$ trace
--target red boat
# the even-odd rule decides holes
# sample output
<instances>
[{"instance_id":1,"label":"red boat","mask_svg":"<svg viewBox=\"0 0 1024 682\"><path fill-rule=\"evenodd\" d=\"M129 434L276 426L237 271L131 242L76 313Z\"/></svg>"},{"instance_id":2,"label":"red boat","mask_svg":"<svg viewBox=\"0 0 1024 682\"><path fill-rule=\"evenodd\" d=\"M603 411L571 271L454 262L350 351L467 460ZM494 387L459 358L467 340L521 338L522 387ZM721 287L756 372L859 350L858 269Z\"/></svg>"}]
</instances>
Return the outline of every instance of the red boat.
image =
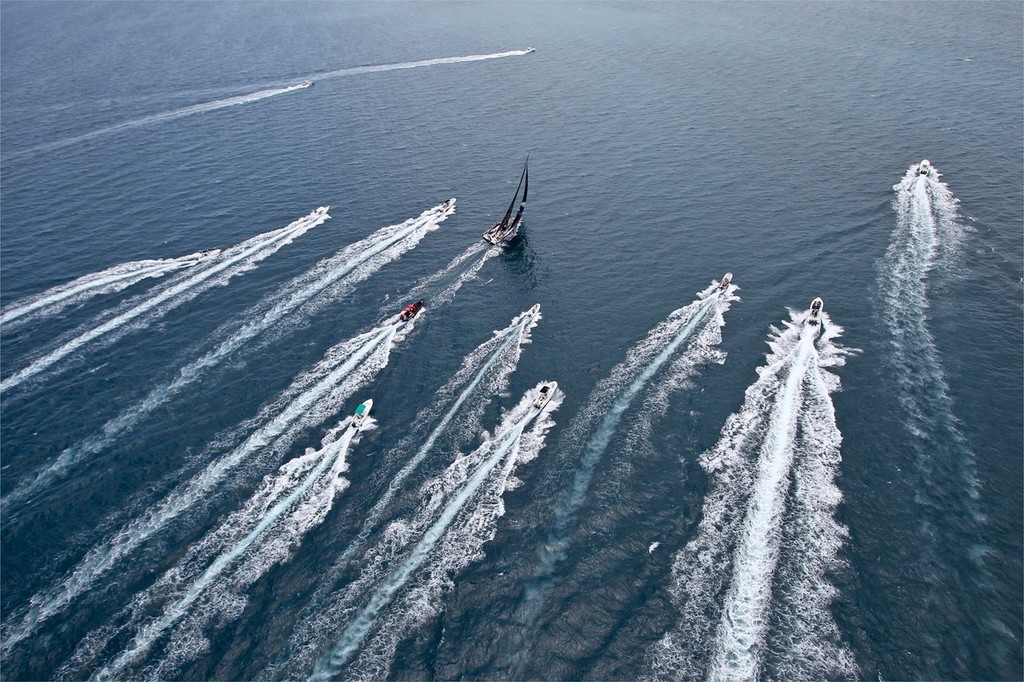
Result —
<instances>
[{"instance_id":1,"label":"red boat","mask_svg":"<svg viewBox=\"0 0 1024 682\"><path fill-rule=\"evenodd\" d=\"M424 303L423 299L421 299L415 303L407 305L400 315L400 320L404 322L411 320L421 309Z\"/></svg>"}]
</instances>

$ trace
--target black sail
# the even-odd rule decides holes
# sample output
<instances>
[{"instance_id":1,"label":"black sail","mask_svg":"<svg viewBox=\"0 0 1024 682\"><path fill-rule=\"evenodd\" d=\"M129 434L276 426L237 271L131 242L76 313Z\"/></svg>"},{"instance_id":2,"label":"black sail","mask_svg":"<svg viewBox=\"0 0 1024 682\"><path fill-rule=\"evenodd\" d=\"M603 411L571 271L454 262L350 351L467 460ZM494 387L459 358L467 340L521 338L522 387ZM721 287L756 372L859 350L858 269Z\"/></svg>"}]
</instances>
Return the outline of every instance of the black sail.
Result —
<instances>
[{"instance_id":1,"label":"black sail","mask_svg":"<svg viewBox=\"0 0 1024 682\"><path fill-rule=\"evenodd\" d=\"M525 177L527 169L524 164L524 169L520 179L519 184L511 202L500 224L503 227L507 226L512 215L513 210ZM525 194L524 196L524 202L525 200Z\"/></svg>"}]
</instances>

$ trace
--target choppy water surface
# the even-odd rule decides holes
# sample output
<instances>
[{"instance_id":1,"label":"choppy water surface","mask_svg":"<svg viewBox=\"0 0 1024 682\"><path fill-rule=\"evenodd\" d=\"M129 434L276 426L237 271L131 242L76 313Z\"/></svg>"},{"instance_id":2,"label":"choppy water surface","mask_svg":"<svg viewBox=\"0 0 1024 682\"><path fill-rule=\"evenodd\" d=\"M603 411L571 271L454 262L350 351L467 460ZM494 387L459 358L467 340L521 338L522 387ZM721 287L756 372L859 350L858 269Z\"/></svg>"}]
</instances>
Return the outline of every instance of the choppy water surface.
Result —
<instances>
[{"instance_id":1,"label":"choppy water surface","mask_svg":"<svg viewBox=\"0 0 1024 682\"><path fill-rule=\"evenodd\" d=\"M216 4L6 3L0 7L0 542L0 659L6 679L502 678L507 679L1018 679L1022 678L1022 229L1024 225L1024 76L1020 5L804 4ZM478 238L504 211L529 151L531 192L521 236L501 250ZM349 425L353 409L372 396L373 418L359 431ZM824 298L823 326L807 325L807 305ZM408 324L396 313L421 297L426 307ZM558 381L554 399L538 407L541 382Z\"/></svg>"}]
</instances>

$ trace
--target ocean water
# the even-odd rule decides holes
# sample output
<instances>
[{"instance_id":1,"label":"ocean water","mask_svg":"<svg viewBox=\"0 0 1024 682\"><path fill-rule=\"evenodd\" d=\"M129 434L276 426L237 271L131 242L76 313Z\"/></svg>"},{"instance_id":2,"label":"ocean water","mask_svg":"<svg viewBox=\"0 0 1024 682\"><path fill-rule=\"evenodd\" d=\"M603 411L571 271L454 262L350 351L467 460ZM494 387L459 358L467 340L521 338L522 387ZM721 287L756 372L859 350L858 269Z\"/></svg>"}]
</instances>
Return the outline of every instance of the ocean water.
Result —
<instances>
[{"instance_id":1,"label":"ocean water","mask_svg":"<svg viewBox=\"0 0 1024 682\"><path fill-rule=\"evenodd\" d=\"M1020 3L5 3L0 9L0 673L6 679L680 679L1021 679L1024 601L1024 385L1024 44ZM503 214L529 152L531 194L521 235L504 249L490 249L478 236ZM346 419L363 399L374 398L371 427L355 434ZM825 299L824 330L805 324L813 297ZM411 326L393 315L417 297L427 304ZM555 399L535 409L540 381L558 381ZM935 165L928 178L914 172L922 157Z\"/></svg>"}]
</instances>

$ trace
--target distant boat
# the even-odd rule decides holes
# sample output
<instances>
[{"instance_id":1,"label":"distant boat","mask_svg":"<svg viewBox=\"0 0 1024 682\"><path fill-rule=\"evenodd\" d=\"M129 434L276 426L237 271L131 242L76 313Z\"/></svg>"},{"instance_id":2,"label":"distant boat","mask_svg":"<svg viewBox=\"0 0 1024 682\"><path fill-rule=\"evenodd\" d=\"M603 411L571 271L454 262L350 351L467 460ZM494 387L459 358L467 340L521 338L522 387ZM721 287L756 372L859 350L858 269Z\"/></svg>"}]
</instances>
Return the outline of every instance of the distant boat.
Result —
<instances>
[{"instance_id":1,"label":"distant boat","mask_svg":"<svg viewBox=\"0 0 1024 682\"><path fill-rule=\"evenodd\" d=\"M309 80L303 80L299 85L299 87L306 88L313 86L313 82Z\"/></svg>"},{"instance_id":2,"label":"distant boat","mask_svg":"<svg viewBox=\"0 0 1024 682\"><path fill-rule=\"evenodd\" d=\"M528 156L521 177L519 185L507 210L501 221L497 222L482 235L483 239L494 245L505 243L515 237L521 224L528 193ZM519 195L519 189L523 189L522 199L519 208L513 218L512 212Z\"/></svg>"},{"instance_id":3,"label":"distant boat","mask_svg":"<svg viewBox=\"0 0 1024 682\"><path fill-rule=\"evenodd\" d=\"M525 51L526 54L533 53L535 50L535 48L531 47L527 47Z\"/></svg>"}]
</instances>

